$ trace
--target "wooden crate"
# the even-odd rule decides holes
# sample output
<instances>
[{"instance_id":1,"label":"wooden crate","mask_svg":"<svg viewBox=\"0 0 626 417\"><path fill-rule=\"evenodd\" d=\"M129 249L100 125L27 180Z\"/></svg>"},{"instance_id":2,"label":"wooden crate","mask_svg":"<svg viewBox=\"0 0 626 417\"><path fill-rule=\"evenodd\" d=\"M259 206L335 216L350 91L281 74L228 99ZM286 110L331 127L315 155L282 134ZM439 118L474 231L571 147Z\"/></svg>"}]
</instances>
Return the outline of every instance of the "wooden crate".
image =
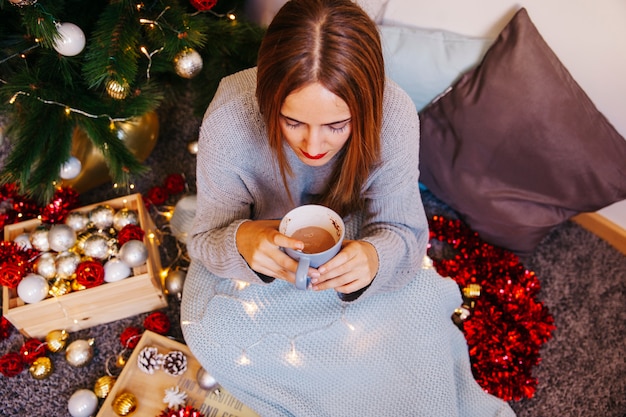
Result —
<instances>
[{"instance_id":1,"label":"wooden crate","mask_svg":"<svg viewBox=\"0 0 626 417\"><path fill-rule=\"evenodd\" d=\"M45 299L37 303L25 304L17 295L17 290L3 287L3 315L23 334L28 337L43 338L52 330L63 329L69 332L77 331L142 313L166 307L167 299L162 291L161 264L157 241L154 233L156 228L144 205L140 194L134 194L80 208L75 211L89 211L102 204L106 204L117 210L124 208L135 210L138 214L139 224L145 233L144 241L149 253L146 264L133 269L133 275L120 281L104 284L91 288ZM11 241L20 234L31 231L41 224L40 220L34 219L4 227L4 240Z\"/></svg>"},{"instance_id":2,"label":"wooden crate","mask_svg":"<svg viewBox=\"0 0 626 417\"><path fill-rule=\"evenodd\" d=\"M168 407L163 401L166 389L178 386L180 391L187 393L187 404L203 412L204 416L259 417L255 412L235 398L226 389L220 388L219 393L205 390L198 386L196 376L201 367L186 345L153 332L145 331L121 373L114 384L112 389L100 408L96 417L119 417L113 406L114 398L123 393L131 393L137 398L137 407L132 416L157 416ZM160 354L166 354L173 350L182 351L187 357L187 370L180 376L170 376L162 370L156 370L152 375L142 372L137 365L137 358L142 349L147 346L156 347Z\"/></svg>"}]
</instances>

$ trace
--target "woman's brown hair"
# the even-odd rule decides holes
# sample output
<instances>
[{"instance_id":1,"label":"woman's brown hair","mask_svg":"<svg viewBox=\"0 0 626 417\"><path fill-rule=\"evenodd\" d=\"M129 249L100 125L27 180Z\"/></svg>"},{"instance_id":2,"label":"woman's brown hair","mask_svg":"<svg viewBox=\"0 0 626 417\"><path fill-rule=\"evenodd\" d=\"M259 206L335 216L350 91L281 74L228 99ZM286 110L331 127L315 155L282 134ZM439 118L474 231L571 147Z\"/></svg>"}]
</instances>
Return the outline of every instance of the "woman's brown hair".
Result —
<instances>
[{"instance_id":1,"label":"woman's brown hair","mask_svg":"<svg viewBox=\"0 0 626 417\"><path fill-rule=\"evenodd\" d=\"M352 131L333 173L328 188L316 203L325 205L345 215L363 208L362 188L380 155L380 137L385 76L380 36L376 25L360 7L351 0L289 0L279 11L268 28L259 50L256 94L260 109L267 127L270 145L276 154L285 187L289 190L287 176L293 174L284 153L283 140L279 122L280 111L285 98L294 91L309 84L317 82L346 102L352 115Z\"/></svg>"}]
</instances>

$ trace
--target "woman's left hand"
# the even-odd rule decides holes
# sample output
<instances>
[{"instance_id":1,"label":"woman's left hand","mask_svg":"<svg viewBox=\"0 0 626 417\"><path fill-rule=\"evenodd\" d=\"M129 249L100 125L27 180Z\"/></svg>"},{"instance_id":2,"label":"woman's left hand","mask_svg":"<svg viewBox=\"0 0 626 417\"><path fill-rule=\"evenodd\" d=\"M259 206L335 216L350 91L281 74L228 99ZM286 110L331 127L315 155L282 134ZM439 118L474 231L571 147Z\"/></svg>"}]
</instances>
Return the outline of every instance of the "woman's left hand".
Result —
<instances>
[{"instance_id":1,"label":"woman's left hand","mask_svg":"<svg viewBox=\"0 0 626 417\"><path fill-rule=\"evenodd\" d=\"M378 270L378 257L377 252L373 245L366 241L345 240L340 252L329 261L317 269L318 274L311 275L311 282L313 285L313 290L318 290L335 289L337 292L349 294L359 290L369 285L374 278Z\"/></svg>"}]
</instances>

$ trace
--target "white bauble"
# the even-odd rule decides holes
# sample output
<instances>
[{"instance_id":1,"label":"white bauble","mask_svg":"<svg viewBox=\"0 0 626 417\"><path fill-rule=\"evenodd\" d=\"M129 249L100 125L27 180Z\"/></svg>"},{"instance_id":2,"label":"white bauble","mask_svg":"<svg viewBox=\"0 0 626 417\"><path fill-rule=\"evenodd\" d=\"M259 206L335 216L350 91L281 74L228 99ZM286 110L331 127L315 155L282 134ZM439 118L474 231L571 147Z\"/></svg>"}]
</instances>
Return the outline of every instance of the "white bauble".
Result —
<instances>
[{"instance_id":1,"label":"white bauble","mask_svg":"<svg viewBox=\"0 0 626 417\"><path fill-rule=\"evenodd\" d=\"M142 241L136 240L128 240L120 249L118 255L120 259L132 268L137 267L143 265L147 261L148 255L148 249Z\"/></svg>"},{"instance_id":2,"label":"white bauble","mask_svg":"<svg viewBox=\"0 0 626 417\"><path fill-rule=\"evenodd\" d=\"M56 252L63 252L68 250L76 244L76 233L73 228L66 224L62 223L53 225L48 232L48 240L50 249Z\"/></svg>"},{"instance_id":3,"label":"white bauble","mask_svg":"<svg viewBox=\"0 0 626 417\"><path fill-rule=\"evenodd\" d=\"M59 175L61 179L67 180L72 179L76 177L80 174L82 167L82 163L77 157L71 156L61 167Z\"/></svg>"},{"instance_id":4,"label":"white bauble","mask_svg":"<svg viewBox=\"0 0 626 417\"><path fill-rule=\"evenodd\" d=\"M46 279L40 275L32 273L30 273L19 282L17 289L18 296L25 302L31 304L36 303L46 298L49 290L49 285Z\"/></svg>"},{"instance_id":5,"label":"white bauble","mask_svg":"<svg viewBox=\"0 0 626 417\"><path fill-rule=\"evenodd\" d=\"M60 36L55 42L53 46L56 51L65 56L74 56L79 54L84 48L86 43L86 39L84 33L77 25L67 22L56 25Z\"/></svg>"},{"instance_id":6,"label":"white bauble","mask_svg":"<svg viewBox=\"0 0 626 417\"><path fill-rule=\"evenodd\" d=\"M86 389L79 389L73 393L68 402L68 411L72 417L88 417L93 416L98 406L98 399L93 391Z\"/></svg>"},{"instance_id":7,"label":"white bauble","mask_svg":"<svg viewBox=\"0 0 626 417\"><path fill-rule=\"evenodd\" d=\"M131 269L125 262L118 258L112 258L104 264L104 282L114 282L119 281L126 278L131 275Z\"/></svg>"}]
</instances>

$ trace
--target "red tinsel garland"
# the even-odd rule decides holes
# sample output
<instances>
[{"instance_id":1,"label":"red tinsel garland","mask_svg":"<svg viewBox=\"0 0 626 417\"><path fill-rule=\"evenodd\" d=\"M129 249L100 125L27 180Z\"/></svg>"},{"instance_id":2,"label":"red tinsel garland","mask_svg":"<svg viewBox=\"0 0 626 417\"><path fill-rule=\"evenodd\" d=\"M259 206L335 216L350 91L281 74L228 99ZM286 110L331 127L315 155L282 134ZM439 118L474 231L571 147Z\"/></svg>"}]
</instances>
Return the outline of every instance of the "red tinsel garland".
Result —
<instances>
[{"instance_id":1,"label":"red tinsel garland","mask_svg":"<svg viewBox=\"0 0 626 417\"><path fill-rule=\"evenodd\" d=\"M454 279L462 289L471 284L480 284L481 292L469 316L460 326L467 339L474 377L486 391L507 401L533 397L538 382L532 375L533 367L540 362L539 350L551 337L555 327L553 318L543 304L536 300L540 285L535 273L524 268L516 255L504 249L493 246L481 240L479 236L459 220L452 220L439 216L433 216L429 221L431 241L437 240L448 244L455 254L452 259L433 259L434 266L440 275ZM429 256L434 251L430 247Z\"/></svg>"}]
</instances>

